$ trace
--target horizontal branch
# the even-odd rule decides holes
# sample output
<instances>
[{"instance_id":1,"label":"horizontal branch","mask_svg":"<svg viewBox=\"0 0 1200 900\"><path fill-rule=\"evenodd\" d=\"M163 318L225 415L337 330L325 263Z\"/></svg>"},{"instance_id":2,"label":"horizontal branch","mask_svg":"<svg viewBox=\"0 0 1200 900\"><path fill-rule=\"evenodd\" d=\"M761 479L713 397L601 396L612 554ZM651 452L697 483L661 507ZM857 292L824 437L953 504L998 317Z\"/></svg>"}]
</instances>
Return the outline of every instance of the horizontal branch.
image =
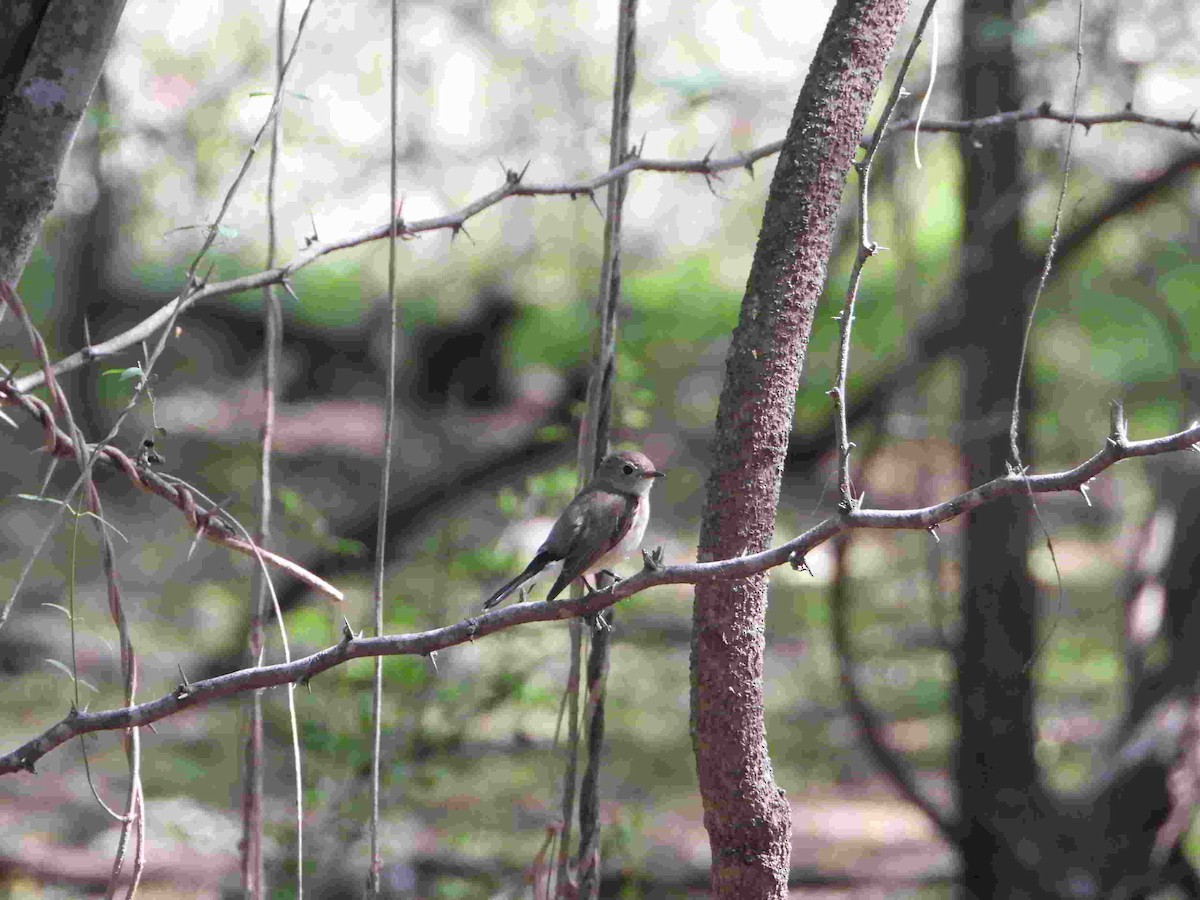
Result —
<instances>
[{"instance_id":1,"label":"horizontal branch","mask_svg":"<svg viewBox=\"0 0 1200 900\"><path fill-rule=\"evenodd\" d=\"M399 234L403 238L438 230L462 231L469 219L511 197L553 196L586 197L593 199L596 191L636 171L703 175L707 179L718 177L723 172L742 168L753 174L753 163L778 153L783 143L782 139L734 156L714 159L710 153L697 160L653 160L634 156L592 179L574 182L534 184L524 182L525 171L508 170L503 185L447 215L409 222L398 220ZM289 285L292 275L329 254L387 238L392 224L386 222L367 230L328 243L314 240L286 265L229 280L200 285L184 299L180 313L200 301L262 288L274 284ZM93 360L110 356L147 340L173 318L181 301L176 298L136 325L106 341L86 347L58 361L52 369L58 374L76 370ZM1035 108L1002 113L973 120L921 121L922 131L958 133L980 131L1037 119L1069 122L1069 116L1045 103ZM1085 128L1111 123L1137 123L1197 135L1200 131L1193 117L1181 121L1144 115L1128 109L1114 113L1077 116L1074 121ZM41 371L13 380L16 391L26 392L45 383ZM890 123L886 133L913 129L917 125L915 118ZM863 138L864 146L869 145L870 135Z\"/></svg>"},{"instance_id":2,"label":"horizontal branch","mask_svg":"<svg viewBox=\"0 0 1200 900\"><path fill-rule=\"evenodd\" d=\"M1134 112L1130 103L1120 112L1085 115L1054 109L1048 101L1036 107L999 113L971 120L924 120L919 123L921 130L925 132L974 133L1034 120L1045 120L1078 125L1089 131L1094 126L1125 123L1143 125L1186 133L1195 137L1200 134L1195 111L1188 119L1171 119ZM914 130L918 123L917 117L894 122L888 131Z\"/></svg>"},{"instance_id":3,"label":"horizontal branch","mask_svg":"<svg viewBox=\"0 0 1200 900\"><path fill-rule=\"evenodd\" d=\"M1200 423L1168 436L1142 441L1128 441L1120 411L1116 406L1112 433L1099 453L1070 470L1042 475L1007 474L932 507L897 511L862 509L842 510L780 547L734 559L662 567L649 556L644 570L606 590L577 599L520 603L447 626L413 634L375 637L356 637L347 630L339 644L290 662L241 670L179 687L163 697L136 706L93 713L73 709L63 720L0 759L0 775L23 770L32 771L37 759L79 734L144 726L186 709L250 690L306 680L350 659L394 655L426 655L526 623L558 620L598 613L623 599L660 584L688 584L750 576L790 562L799 568L808 552L838 534L856 528L927 530L991 501L1032 492L1086 491L1088 482L1120 460L1188 449L1200 442Z\"/></svg>"}]
</instances>

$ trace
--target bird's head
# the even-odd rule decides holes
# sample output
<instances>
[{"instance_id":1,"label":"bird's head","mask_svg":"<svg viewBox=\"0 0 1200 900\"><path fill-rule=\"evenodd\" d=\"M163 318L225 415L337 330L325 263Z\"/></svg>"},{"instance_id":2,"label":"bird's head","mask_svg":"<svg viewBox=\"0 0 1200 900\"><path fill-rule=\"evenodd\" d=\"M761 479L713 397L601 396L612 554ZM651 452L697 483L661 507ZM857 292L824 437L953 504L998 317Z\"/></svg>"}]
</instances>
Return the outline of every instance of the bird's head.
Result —
<instances>
[{"instance_id":1,"label":"bird's head","mask_svg":"<svg viewBox=\"0 0 1200 900\"><path fill-rule=\"evenodd\" d=\"M607 456L600 465L596 473L595 480L599 483L622 493L647 494L657 478L664 477L664 473L657 471L650 458L637 451L621 451Z\"/></svg>"}]
</instances>

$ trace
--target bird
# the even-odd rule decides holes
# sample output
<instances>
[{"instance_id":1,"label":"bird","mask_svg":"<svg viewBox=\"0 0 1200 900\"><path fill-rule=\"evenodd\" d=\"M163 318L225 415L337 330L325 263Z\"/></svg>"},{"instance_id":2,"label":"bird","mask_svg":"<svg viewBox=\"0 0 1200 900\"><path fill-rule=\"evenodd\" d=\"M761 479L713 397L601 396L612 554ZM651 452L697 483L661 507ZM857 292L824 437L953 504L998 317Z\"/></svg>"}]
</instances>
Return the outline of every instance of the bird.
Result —
<instances>
[{"instance_id":1,"label":"bird","mask_svg":"<svg viewBox=\"0 0 1200 900\"><path fill-rule=\"evenodd\" d=\"M655 481L664 476L647 456L638 451L626 450L611 454L602 461L591 481L584 486L564 510L529 564L521 573L500 588L485 601L484 609L491 608L550 565L561 561L562 569L546 597L547 602L552 601L575 580L580 579L590 590L587 575L602 572L612 575L608 568L631 553L640 546L650 514L649 493Z\"/></svg>"}]
</instances>

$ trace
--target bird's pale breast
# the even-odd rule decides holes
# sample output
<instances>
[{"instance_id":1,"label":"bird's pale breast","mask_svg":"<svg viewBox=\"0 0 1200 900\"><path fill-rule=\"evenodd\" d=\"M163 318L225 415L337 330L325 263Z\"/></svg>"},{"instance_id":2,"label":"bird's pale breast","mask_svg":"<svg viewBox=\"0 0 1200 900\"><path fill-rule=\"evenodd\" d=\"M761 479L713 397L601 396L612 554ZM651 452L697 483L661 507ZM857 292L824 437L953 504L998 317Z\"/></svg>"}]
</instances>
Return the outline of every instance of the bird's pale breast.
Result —
<instances>
[{"instance_id":1,"label":"bird's pale breast","mask_svg":"<svg viewBox=\"0 0 1200 900\"><path fill-rule=\"evenodd\" d=\"M625 558L640 547L649 519L649 505L648 498L638 497L635 501L635 506L632 522L628 530L613 548L593 563L587 570L587 575L603 569L608 569Z\"/></svg>"}]
</instances>

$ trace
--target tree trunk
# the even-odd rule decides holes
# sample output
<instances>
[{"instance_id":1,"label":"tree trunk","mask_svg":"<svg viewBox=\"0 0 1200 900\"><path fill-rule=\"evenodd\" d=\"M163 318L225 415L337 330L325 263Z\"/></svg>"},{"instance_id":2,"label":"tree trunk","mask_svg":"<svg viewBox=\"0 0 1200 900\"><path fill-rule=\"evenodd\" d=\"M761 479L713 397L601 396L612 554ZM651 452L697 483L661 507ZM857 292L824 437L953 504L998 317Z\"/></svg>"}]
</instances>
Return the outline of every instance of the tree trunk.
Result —
<instances>
[{"instance_id":1,"label":"tree trunk","mask_svg":"<svg viewBox=\"0 0 1200 900\"><path fill-rule=\"evenodd\" d=\"M1031 524L1027 498L982 506L968 514L964 565L963 628L956 696L960 733L953 764L963 827L961 846L964 888L969 897L1022 896L1035 890L1036 871L1046 868L1035 856L1046 847L1031 838L1046 811L1035 756L1032 683L1037 594L1026 567ZM991 131L979 145L967 134L961 144L965 163L964 232L960 295L966 305L962 335L964 452L972 485L1004 473L1010 458L1008 431L1028 297L1020 272L1026 271L1020 229L1023 194L1018 175L1020 148L1016 129ZM1019 107L1012 0L984 0L964 5L960 73L964 117L976 117Z\"/></svg>"},{"instance_id":2,"label":"tree trunk","mask_svg":"<svg viewBox=\"0 0 1200 900\"><path fill-rule=\"evenodd\" d=\"M36 0L0 3L0 181L0 259L0 278L15 286L53 206L59 174L75 132L95 86L126 0Z\"/></svg>"},{"instance_id":3,"label":"tree trunk","mask_svg":"<svg viewBox=\"0 0 1200 900\"><path fill-rule=\"evenodd\" d=\"M755 256L729 354L717 419L713 471L708 481L698 558L704 560L734 557L766 549L772 540L781 478L803 360L826 271L840 196L871 105L908 4L905 0L839 0L806 78L772 181ZM763 710L763 660L767 576L697 585L692 640L692 725L699 780L712 855L714 897L765 898L786 896L790 861L790 811L785 797L775 784L767 751Z\"/></svg>"}]
</instances>

